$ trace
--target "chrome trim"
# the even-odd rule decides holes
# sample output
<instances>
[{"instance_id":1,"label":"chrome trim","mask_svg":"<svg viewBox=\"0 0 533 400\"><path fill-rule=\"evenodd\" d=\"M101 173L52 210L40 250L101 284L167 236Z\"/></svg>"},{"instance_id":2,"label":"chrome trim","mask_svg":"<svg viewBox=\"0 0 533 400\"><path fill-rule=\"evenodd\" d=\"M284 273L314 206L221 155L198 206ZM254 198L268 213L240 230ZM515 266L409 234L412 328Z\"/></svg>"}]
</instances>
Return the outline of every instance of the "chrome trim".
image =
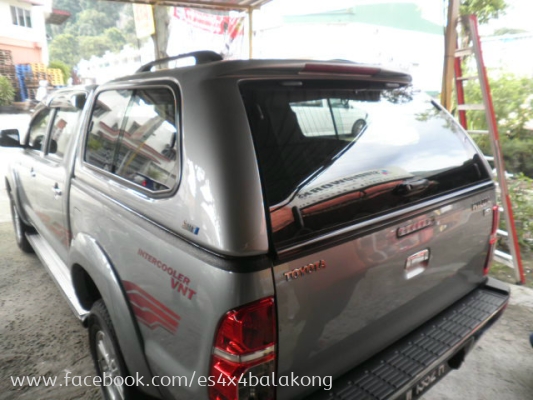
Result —
<instances>
[{"instance_id":1,"label":"chrome trim","mask_svg":"<svg viewBox=\"0 0 533 400\"><path fill-rule=\"evenodd\" d=\"M415 212L423 208L430 207L437 204L469 193L479 189L487 188L495 184L491 181L487 181L480 184L443 196L437 198L420 204L389 213L386 215L364 221L358 224L331 232L326 234L284 249L278 252L279 256L291 252L309 245L360 229L377 223L382 222L410 213Z\"/></svg>"},{"instance_id":2,"label":"chrome trim","mask_svg":"<svg viewBox=\"0 0 533 400\"><path fill-rule=\"evenodd\" d=\"M246 363L254 361L269 355L275 352L276 346L272 345L262 350L257 351L253 353L246 354L241 356L228 353L223 350L216 348L213 350L213 354L226 360L236 363Z\"/></svg>"}]
</instances>

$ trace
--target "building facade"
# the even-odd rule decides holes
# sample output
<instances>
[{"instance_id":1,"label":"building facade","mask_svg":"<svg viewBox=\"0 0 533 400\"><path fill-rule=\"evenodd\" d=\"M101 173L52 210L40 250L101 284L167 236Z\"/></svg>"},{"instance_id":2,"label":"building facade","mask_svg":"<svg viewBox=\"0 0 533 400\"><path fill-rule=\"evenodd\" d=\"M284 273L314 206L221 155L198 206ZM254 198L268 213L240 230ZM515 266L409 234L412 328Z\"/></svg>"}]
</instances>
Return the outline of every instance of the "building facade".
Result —
<instances>
[{"instance_id":1,"label":"building facade","mask_svg":"<svg viewBox=\"0 0 533 400\"><path fill-rule=\"evenodd\" d=\"M45 23L46 18L52 11L51 4L52 0L0 0L0 49L12 51L13 64L40 63L48 64L48 50Z\"/></svg>"}]
</instances>

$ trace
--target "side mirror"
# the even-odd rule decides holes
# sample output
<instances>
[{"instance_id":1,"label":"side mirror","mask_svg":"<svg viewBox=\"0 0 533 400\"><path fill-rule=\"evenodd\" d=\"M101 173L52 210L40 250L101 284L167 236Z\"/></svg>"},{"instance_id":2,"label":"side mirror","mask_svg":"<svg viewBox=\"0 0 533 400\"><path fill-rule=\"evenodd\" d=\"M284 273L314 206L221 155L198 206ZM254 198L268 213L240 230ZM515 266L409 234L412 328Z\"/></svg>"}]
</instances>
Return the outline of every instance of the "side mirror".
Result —
<instances>
[{"instance_id":1,"label":"side mirror","mask_svg":"<svg viewBox=\"0 0 533 400\"><path fill-rule=\"evenodd\" d=\"M5 130L1 130L0 133L0 146L3 147L21 147L19 133L18 129L9 129Z\"/></svg>"}]
</instances>

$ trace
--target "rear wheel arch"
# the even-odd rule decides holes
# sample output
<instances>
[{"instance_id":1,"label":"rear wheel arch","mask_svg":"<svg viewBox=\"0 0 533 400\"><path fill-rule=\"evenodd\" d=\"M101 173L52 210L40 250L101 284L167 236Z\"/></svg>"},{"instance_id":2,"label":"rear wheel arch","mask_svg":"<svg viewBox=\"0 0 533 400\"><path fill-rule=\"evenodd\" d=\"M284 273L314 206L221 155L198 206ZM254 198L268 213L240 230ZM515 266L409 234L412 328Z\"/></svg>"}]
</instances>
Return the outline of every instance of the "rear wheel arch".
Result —
<instances>
[{"instance_id":1,"label":"rear wheel arch","mask_svg":"<svg viewBox=\"0 0 533 400\"><path fill-rule=\"evenodd\" d=\"M106 306L118 343L118 349L128 349L121 352L127 369L134 376L144 376L146 381L150 381L153 376L144 352L144 343L127 295L122 285L121 279L104 249L95 238L85 233L80 232L74 236L70 250L71 279L78 299L83 308L89 311L100 301ZM142 388L145 393L158 398L161 396L156 386L148 386ZM89 325L91 313L85 320L84 325Z\"/></svg>"},{"instance_id":2,"label":"rear wheel arch","mask_svg":"<svg viewBox=\"0 0 533 400\"><path fill-rule=\"evenodd\" d=\"M76 295L81 306L86 310L90 310L94 303L98 300L102 298L102 296L94 281L90 275L82 266L78 264L74 264L72 268L72 280Z\"/></svg>"}]
</instances>

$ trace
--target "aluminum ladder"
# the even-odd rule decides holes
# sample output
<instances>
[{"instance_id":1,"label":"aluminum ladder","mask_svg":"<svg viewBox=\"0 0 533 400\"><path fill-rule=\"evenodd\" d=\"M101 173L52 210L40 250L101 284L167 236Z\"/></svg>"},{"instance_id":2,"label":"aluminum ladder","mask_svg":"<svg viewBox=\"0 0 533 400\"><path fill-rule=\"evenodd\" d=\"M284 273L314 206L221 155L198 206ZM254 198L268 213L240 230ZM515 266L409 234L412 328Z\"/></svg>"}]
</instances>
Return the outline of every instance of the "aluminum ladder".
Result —
<instances>
[{"instance_id":1,"label":"aluminum ladder","mask_svg":"<svg viewBox=\"0 0 533 400\"><path fill-rule=\"evenodd\" d=\"M514 269L516 284L525 284L525 278L515 223L505 172L505 166L501 150L500 140L489 83L483 59L477 19L475 15L459 17L456 22L461 22L463 30L466 34L464 40L459 41L464 47L456 46L454 57L454 69L458 116L461 126L471 134L490 134L490 142L494 161L502 206L499 208L503 213L508 231L498 230L498 236L506 238L510 248L510 254L497 249L494 254L495 260ZM466 104L463 83L473 79L478 80L481 88L483 104ZM488 131L468 130L467 111L484 111L488 127ZM463 58L473 55L477 69L477 75L469 76L463 76L462 65Z\"/></svg>"}]
</instances>

